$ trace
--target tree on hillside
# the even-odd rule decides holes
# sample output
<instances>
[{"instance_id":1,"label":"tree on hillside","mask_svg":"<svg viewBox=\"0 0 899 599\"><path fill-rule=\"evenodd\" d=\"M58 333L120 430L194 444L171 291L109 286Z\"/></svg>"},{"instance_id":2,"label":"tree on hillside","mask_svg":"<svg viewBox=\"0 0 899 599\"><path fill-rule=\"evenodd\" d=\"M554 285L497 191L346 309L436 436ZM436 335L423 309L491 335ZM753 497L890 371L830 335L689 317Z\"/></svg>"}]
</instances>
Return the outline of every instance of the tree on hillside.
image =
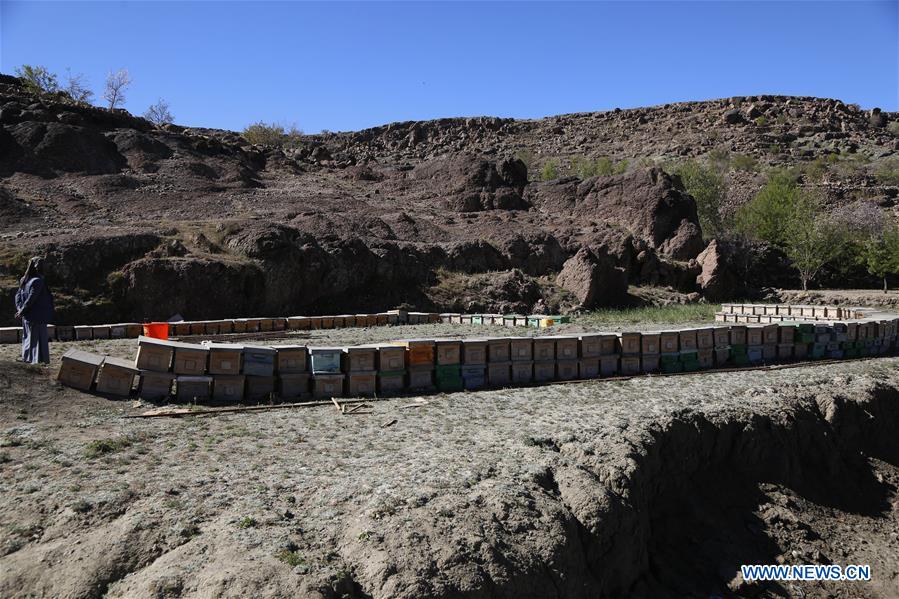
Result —
<instances>
[{"instance_id":1,"label":"tree on hillside","mask_svg":"<svg viewBox=\"0 0 899 599\"><path fill-rule=\"evenodd\" d=\"M90 103L93 97L93 93L89 88L85 76L80 73L73 75L68 67L66 70L66 83L62 90L66 92L75 102L84 103Z\"/></svg>"},{"instance_id":2,"label":"tree on hillside","mask_svg":"<svg viewBox=\"0 0 899 599\"><path fill-rule=\"evenodd\" d=\"M872 235L863 243L861 251L861 259L870 274L883 280L883 292L888 292L888 275L899 273L899 228L894 223L886 226L879 234Z\"/></svg>"},{"instance_id":3,"label":"tree on hillside","mask_svg":"<svg viewBox=\"0 0 899 599\"><path fill-rule=\"evenodd\" d=\"M54 93L59 91L59 83L56 75L43 66L25 64L15 69L16 75L25 80L26 87L35 93Z\"/></svg>"},{"instance_id":4,"label":"tree on hillside","mask_svg":"<svg viewBox=\"0 0 899 599\"><path fill-rule=\"evenodd\" d=\"M689 160L675 167L674 173L680 177L685 189L694 199L696 203L698 216L703 234L707 238L719 237L724 231L724 227L720 212L720 207L726 194L727 185L724 177L719 170L710 165L706 165L694 160Z\"/></svg>"},{"instance_id":5,"label":"tree on hillside","mask_svg":"<svg viewBox=\"0 0 899 599\"><path fill-rule=\"evenodd\" d=\"M243 137L250 143L256 145L264 145L282 147L297 139L302 133L294 124L286 128L282 125L275 123L270 124L260 121L246 127L242 133Z\"/></svg>"},{"instance_id":6,"label":"tree on hillside","mask_svg":"<svg viewBox=\"0 0 899 599\"><path fill-rule=\"evenodd\" d=\"M144 114L145 118L156 125L159 126L172 123L175 119L170 111L170 106L164 99L160 98L156 103L150 106Z\"/></svg>"},{"instance_id":7,"label":"tree on hillside","mask_svg":"<svg viewBox=\"0 0 899 599\"><path fill-rule=\"evenodd\" d=\"M736 217L736 230L747 238L770 243L779 247L785 246L789 220L800 197L800 191L794 176L784 171L776 171L770 175L767 183L751 201L743 205L738 211Z\"/></svg>"},{"instance_id":8,"label":"tree on hillside","mask_svg":"<svg viewBox=\"0 0 899 599\"><path fill-rule=\"evenodd\" d=\"M807 290L809 282L813 280L823 266L837 256L842 245L840 229L821 209L818 199L808 193L800 193L784 215L783 232L783 249L799 272L803 290Z\"/></svg>"},{"instance_id":9,"label":"tree on hillside","mask_svg":"<svg viewBox=\"0 0 899 599\"><path fill-rule=\"evenodd\" d=\"M128 70L123 68L115 72L109 72L107 76L103 97L109 104L109 109L113 110L124 104L126 100L125 93L132 81Z\"/></svg>"}]
</instances>

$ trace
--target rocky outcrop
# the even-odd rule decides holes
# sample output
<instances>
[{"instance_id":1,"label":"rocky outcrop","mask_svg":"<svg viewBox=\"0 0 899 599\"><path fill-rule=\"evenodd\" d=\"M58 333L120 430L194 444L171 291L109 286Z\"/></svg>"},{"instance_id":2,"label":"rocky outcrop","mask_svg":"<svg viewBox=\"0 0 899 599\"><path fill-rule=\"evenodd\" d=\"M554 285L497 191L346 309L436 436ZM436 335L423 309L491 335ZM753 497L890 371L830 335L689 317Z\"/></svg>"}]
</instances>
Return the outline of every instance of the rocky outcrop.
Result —
<instances>
[{"instance_id":1,"label":"rocky outcrop","mask_svg":"<svg viewBox=\"0 0 899 599\"><path fill-rule=\"evenodd\" d=\"M410 175L416 180L426 182L430 192L443 200L449 209L459 212L473 212L489 210L517 210L526 209L527 205L522 198L522 191L528 181L527 168L520 159L506 159L495 162L471 154L464 154L426 162L414 169Z\"/></svg>"},{"instance_id":2,"label":"rocky outcrop","mask_svg":"<svg viewBox=\"0 0 899 599\"><path fill-rule=\"evenodd\" d=\"M582 181L575 179L563 179L548 183L533 184L527 188L526 199L540 211L549 214L565 214L588 221L598 221L621 228L677 259L688 259L696 256L703 246L694 200L681 188L679 180L656 168L650 168L613 176L598 176Z\"/></svg>"},{"instance_id":3,"label":"rocky outcrop","mask_svg":"<svg viewBox=\"0 0 899 599\"><path fill-rule=\"evenodd\" d=\"M616 306L625 304L627 293L627 273L623 268L617 267L615 262L604 250L583 248L565 263L561 271L556 278L557 285L569 292L577 299L584 308L592 308L600 306Z\"/></svg>"}]
</instances>

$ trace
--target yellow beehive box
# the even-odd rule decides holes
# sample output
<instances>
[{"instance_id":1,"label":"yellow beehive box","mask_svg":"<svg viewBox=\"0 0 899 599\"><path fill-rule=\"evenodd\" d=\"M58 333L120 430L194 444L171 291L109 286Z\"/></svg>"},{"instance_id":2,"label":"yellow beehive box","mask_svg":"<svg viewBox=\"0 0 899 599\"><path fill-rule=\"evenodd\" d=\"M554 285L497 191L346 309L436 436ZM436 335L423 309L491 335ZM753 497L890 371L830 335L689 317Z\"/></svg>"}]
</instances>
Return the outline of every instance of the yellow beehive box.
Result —
<instances>
[{"instance_id":1,"label":"yellow beehive box","mask_svg":"<svg viewBox=\"0 0 899 599\"><path fill-rule=\"evenodd\" d=\"M246 381L244 375L217 375L213 377L212 390L212 396L214 400L225 402L241 402L244 398Z\"/></svg>"},{"instance_id":2,"label":"yellow beehive box","mask_svg":"<svg viewBox=\"0 0 899 599\"><path fill-rule=\"evenodd\" d=\"M78 389L87 391L91 389L98 371L104 360L104 356L94 354L75 349L69 349L62 357L62 363L57 377L58 381L64 385Z\"/></svg>"},{"instance_id":3,"label":"yellow beehive box","mask_svg":"<svg viewBox=\"0 0 899 599\"><path fill-rule=\"evenodd\" d=\"M174 355L174 342L141 336L138 339L138 350L135 362L135 366L141 370L150 370L160 372L166 372L171 369L172 359Z\"/></svg>"},{"instance_id":4,"label":"yellow beehive box","mask_svg":"<svg viewBox=\"0 0 899 599\"><path fill-rule=\"evenodd\" d=\"M139 375L139 370L130 362L118 358L110 357L106 357L99 369L96 382L96 391L99 393L127 397L131 394L135 376Z\"/></svg>"}]
</instances>

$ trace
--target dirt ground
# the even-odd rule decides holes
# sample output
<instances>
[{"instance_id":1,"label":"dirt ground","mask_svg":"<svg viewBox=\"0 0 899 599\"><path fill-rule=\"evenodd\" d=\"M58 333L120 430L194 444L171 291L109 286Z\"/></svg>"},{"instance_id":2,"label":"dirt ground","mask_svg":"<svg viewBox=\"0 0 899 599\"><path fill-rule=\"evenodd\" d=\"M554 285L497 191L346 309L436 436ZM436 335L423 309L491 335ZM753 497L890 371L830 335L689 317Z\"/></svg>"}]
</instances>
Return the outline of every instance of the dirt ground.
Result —
<instances>
[{"instance_id":1,"label":"dirt ground","mask_svg":"<svg viewBox=\"0 0 899 599\"><path fill-rule=\"evenodd\" d=\"M883 358L779 370L658 377L399 398L375 402L370 415L342 415L330 407L166 419L125 419L150 407L134 400L114 401L64 388L53 381L61 353L70 346L131 358L137 348L133 339L52 344L53 365L46 370L14 363L17 347L0 345L0 595L6 597L725 597L899 597L899 358ZM746 584L737 576L742 563L802 563L871 564L872 582ZM345 344L408 337L524 333L498 327L423 326L312 332L312 344Z\"/></svg>"}]
</instances>

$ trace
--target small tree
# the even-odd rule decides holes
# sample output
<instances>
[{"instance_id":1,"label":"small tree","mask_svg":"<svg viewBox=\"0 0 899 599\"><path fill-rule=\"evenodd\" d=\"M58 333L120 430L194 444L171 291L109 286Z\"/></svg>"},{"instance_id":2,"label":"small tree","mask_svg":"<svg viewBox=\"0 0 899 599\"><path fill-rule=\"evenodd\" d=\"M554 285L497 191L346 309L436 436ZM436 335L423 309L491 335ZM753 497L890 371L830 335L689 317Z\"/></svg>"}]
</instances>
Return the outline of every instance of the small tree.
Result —
<instances>
[{"instance_id":1,"label":"small tree","mask_svg":"<svg viewBox=\"0 0 899 599\"><path fill-rule=\"evenodd\" d=\"M31 91L38 94L45 93L54 93L60 90L56 75L43 66L37 65L29 65L25 64L15 69L16 75L25 80L26 87Z\"/></svg>"},{"instance_id":2,"label":"small tree","mask_svg":"<svg viewBox=\"0 0 899 599\"><path fill-rule=\"evenodd\" d=\"M878 234L871 235L861 247L861 259L870 274L882 279L884 293L888 293L888 275L899 273L899 230L894 223L884 227L883 231Z\"/></svg>"},{"instance_id":3,"label":"small tree","mask_svg":"<svg viewBox=\"0 0 899 599\"><path fill-rule=\"evenodd\" d=\"M800 195L800 191L793 176L783 171L778 171L771 174L767 183L751 201L743 205L737 212L736 221L737 231L748 238L767 242L781 247L785 246L787 232L786 228Z\"/></svg>"},{"instance_id":4,"label":"small tree","mask_svg":"<svg viewBox=\"0 0 899 599\"><path fill-rule=\"evenodd\" d=\"M783 230L783 249L799 272L803 290L807 290L809 284L823 267L839 253L841 246L839 228L824 215L817 198L806 193L800 193L786 215Z\"/></svg>"},{"instance_id":5,"label":"small tree","mask_svg":"<svg viewBox=\"0 0 899 599\"><path fill-rule=\"evenodd\" d=\"M558 162L554 159L550 159L545 162L542 167L540 175L540 179L543 181L548 181L553 180L558 178Z\"/></svg>"},{"instance_id":6,"label":"small tree","mask_svg":"<svg viewBox=\"0 0 899 599\"><path fill-rule=\"evenodd\" d=\"M157 126L160 126L171 123L175 120L170 110L170 106L164 99L160 98L156 103L150 106L144 114L145 118Z\"/></svg>"},{"instance_id":7,"label":"small tree","mask_svg":"<svg viewBox=\"0 0 899 599\"><path fill-rule=\"evenodd\" d=\"M724 228L720 213L720 208L726 194L727 186L724 176L717 169L694 160L690 160L681 164L674 169L674 173L680 177L685 189L695 200L701 228L707 238L717 237L722 233Z\"/></svg>"},{"instance_id":8,"label":"small tree","mask_svg":"<svg viewBox=\"0 0 899 599\"><path fill-rule=\"evenodd\" d=\"M84 103L90 103L93 97L93 93L89 88L85 76L81 73L73 75L68 67L66 70L66 83L63 89L75 102Z\"/></svg>"},{"instance_id":9,"label":"small tree","mask_svg":"<svg viewBox=\"0 0 899 599\"><path fill-rule=\"evenodd\" d=\"M109 72L107 76L103 97L108 102L110 110L113 110L126 102L125 93L132 81L128 70L123 68L115 72Z\"/></svg>"},{"instance_id":10,"label":"small tree","mask_svg":"<svg viewBox=\"0 0 899 599\"><path fill-rule=\"evenodd\" d=\"M277 123L267 123L260 121L246 127L242 133L243 137L250 143L256 145L264 145L280 147L288 145L292 142L296 141L302 133L295 125L291 125L287 128Z\"/></svg>"}]
</instances>

